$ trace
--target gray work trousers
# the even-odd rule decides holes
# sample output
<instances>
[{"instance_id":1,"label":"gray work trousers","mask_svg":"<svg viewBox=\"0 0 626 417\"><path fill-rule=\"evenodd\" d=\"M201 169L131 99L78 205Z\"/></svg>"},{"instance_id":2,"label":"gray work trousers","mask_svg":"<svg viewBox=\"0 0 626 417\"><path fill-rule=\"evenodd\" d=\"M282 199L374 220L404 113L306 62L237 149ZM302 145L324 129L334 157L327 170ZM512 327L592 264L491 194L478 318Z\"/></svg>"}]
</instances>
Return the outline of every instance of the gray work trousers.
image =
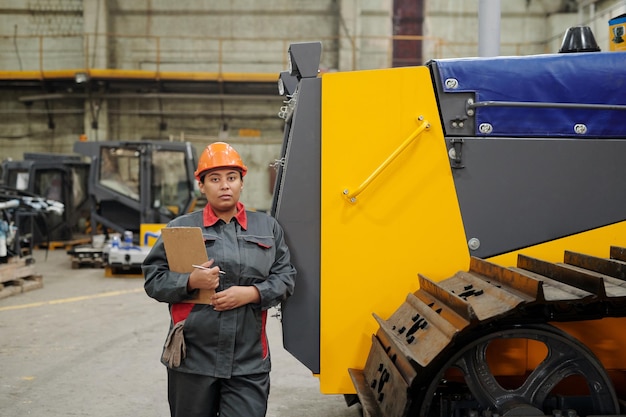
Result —
<instances>
[{"instance_id":1,"label":"gray work trousers","mask_svg":"<svg viewBox=\"0 0 626 417\"><path fill-rule=\"evenodd\" d=\"M262 417L266 415L270 384L269 373L240 376L234 376L230 378L217 378L174 371L168 368L168 396L171 417Z\"/></svg>"}]
</instances>

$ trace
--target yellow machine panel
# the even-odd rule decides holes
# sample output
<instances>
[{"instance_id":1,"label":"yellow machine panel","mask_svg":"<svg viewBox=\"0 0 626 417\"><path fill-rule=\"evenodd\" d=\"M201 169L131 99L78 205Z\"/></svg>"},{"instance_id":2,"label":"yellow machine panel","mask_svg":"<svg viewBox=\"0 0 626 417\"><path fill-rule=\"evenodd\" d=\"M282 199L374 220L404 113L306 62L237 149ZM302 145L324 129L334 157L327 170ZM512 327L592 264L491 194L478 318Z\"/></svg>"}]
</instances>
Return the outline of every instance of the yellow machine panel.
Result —
<instances>
[{"instance_id":1,"label":"yellow machine panel","mask_svg":"<svg viewBox=\"0 0 626 417\"><path fill-rule=\"evenodd\" d=\"M346 393L354 390L345 366L362 367L376 324L375 320L362 320L374 313L386 318L406 296L418 288L417 271L434 279L441 279L468 265L469 256L448 159L429 72L426 68L405 68L354 73L336 73L324 75L322 92L321 255L321 313L320 380L322 393Z\"/></svg>"}]
</instances>

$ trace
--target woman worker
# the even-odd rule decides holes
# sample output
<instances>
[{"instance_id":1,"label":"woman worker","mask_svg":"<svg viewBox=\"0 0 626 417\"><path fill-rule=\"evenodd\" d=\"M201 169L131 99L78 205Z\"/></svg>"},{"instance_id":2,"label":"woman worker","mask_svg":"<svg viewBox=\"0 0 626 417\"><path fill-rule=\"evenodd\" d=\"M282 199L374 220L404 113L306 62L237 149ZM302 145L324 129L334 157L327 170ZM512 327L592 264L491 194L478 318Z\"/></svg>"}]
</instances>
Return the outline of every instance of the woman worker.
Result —
<instances>
[{"instance_id":1,"label":"woman worker","mask_svg":"<svg viewBox=\"0 0 626 417\"><path fill-rule=\"evenodd\" d=\"M263 213L247 211L239 200L247 170L236 150L226 143L217 142L208 146L201 155L195 175L201 192L206 196L208 203L203 210L180 216L169 222L168 227L201 227L209 260L202 265L208 269L195 269L190 273L177 273L169 270L163 240L159 238L142 264L146 294L158 301L168 303L171 317L170 329L161 362L168 367L168 395L171 417L235 417L261 417L266 415L269 387L270 358L265 329L267 309L278 304L293 293L296 271L292 265L282 229L275 219ZM184 302L193 298L199 289L216 290L210 305Z\"/></svg>"}]
</instances>

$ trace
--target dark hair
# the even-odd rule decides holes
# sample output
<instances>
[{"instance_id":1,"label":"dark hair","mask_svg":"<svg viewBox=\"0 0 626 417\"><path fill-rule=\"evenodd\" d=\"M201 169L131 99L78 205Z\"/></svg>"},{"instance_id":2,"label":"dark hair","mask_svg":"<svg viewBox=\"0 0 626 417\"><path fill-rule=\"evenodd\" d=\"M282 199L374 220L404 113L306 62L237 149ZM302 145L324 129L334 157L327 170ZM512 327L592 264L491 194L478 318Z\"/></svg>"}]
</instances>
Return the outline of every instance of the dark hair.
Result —
<instances>
[{"instance_id":1,"label":"dark hair","mask_svg":"<svg viewBox=\"0 0 626 417\"><path fill-rule=\"evenodd\" d=\"M207 175L212 172L219 169L232 168L230 167L217 167L206 171L202 173L201 174L199 178L201 183L205 183L204 182L206 175ZM240 178L243 182L243 175L241 169L235 167L231 167L240 174Z\"/></svg>"}]
</instances>

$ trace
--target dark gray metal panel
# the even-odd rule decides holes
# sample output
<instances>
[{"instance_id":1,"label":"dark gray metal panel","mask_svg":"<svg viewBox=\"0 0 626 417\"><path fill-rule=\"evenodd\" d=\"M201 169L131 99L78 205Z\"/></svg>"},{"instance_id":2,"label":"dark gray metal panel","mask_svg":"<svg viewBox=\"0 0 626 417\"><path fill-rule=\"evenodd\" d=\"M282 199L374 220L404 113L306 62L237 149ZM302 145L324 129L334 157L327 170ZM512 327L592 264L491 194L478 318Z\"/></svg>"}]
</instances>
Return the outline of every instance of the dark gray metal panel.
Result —
<instances>
[{"instance_id":1,"label":"dark gray metal panel","mask_svg":"<svg viewBox=\"0 0 626 417\"><path fill-rule=\"evenodd\" d=\"M432 77L435 86L442 126L446 136L474 136L475 128L475 118L467 115L467 99L475 100L475 95L473 92L453 93L446 92L442 82L440 73L435 61L431 61L427 64L430 69Z\"/></svg>"},{"instance_id":2,"label":"dark gray metal panel","mask_svg":"<svg viewBox=\"0 0 626 417\"><path fill-rule=\"evenodd\" d=\"M470 251L471 255L485 258L621 221L626 220L626 165L623 160L626 153L626 140L586 139L557 139L465 138L462 147L462 162L465 168L453 170L453 174L467 239L477 238L480 242L480 248ZM447 139L449 149L451 139Z\"/></svg>"},{"instance_id":3,"label":"dark gray metal panel","mask_svg":"<svg viewBox=\"0 0 626 417\"><path fill-rule=\"evenodd\" d=\"M275 216L285 231L286 239L292 255L292 262L298 271L295 292L282 306L283 326L283 342L286 349L303 364L314 373L319 373L320 339L320 199L321 151L321 79L302 79L299 85L297 102L289 124L291 128L288 134L286 143L283 147L284 166L280 170L276 190Z\"/></svg>"},{"instance_id":4,"label":"dark gray metal panel","mask_svg":"<svg viewBox=\"0 0 626 417\"><path fill-rule=\"evenodd\" d=\"M298 75L302 78L317 78L322 49L322 45L321 42L304 42L302 43L292 43L289 47L288 51L291 67L291 75Z\"/></svg>"}]
</instances>

